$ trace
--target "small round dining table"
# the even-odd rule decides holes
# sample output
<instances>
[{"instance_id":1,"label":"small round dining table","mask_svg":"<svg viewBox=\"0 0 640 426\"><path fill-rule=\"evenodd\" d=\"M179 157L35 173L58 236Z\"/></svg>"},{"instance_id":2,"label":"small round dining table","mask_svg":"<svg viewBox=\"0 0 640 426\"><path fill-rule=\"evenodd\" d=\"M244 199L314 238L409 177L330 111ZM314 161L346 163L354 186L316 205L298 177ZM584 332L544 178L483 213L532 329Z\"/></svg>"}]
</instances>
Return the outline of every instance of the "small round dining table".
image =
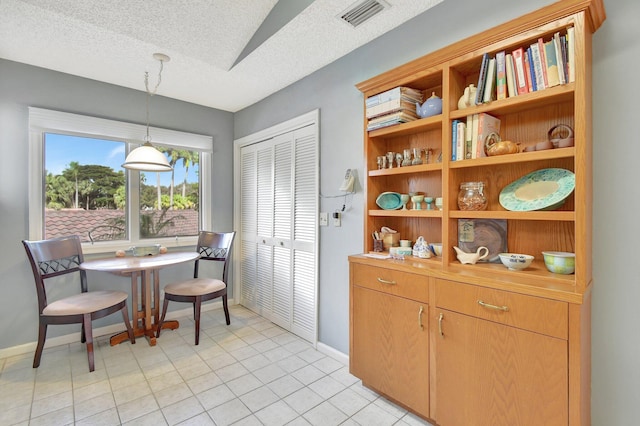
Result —
<instances>
[{"instance_id":1,"label":"small round dining table","mask_svg":"<svg viewBox=\"0 0 640 426\"><path fill-rule=\"evenodd\" d=\"M160 307L159 273L161 269L174 265L195 260L200 256L197 252L170 252L162 254L132 257L111 257L84 261L79 265L81 270L107 272L119 275L131 275L133 332L136 337L145 336L151 346L156 346L156 337L157 325L159 321ZM111 337L110 342L112 346L128 340L127 332L123 331ZM175 329L179 327L179 321L164 321L162 328Z\"/></svg>"}]
</instances>

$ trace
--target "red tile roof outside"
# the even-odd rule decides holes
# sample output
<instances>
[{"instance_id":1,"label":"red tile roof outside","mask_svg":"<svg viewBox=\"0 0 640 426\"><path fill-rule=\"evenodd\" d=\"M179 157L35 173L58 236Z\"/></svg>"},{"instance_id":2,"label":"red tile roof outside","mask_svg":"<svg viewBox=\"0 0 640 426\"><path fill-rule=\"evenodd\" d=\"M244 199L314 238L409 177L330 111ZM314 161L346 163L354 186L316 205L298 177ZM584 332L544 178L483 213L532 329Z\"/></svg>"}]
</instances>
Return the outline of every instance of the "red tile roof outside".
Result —
<instances>
[{"instance_id":1,"label":"red tile roof outside","mask_svg":"<svg viewBox=\"0 0 640 426\"><path fill-rule=\"evenodd\" d=\"M89 232L97 227L105 225L112 225L115 220L124 218L125 212L121 210L102 209L98 210L71 209L53 210L47 209L45 217L45 237L49 238L72 235L79 235L82 242L89 242ZM190 209L182 210L167 210L163 219L165 221L171 220L173 224L164 228L161 236L176 236L197 235L199 228L198 211ZM141 211L141 215L154 215L154 223L157 223L162 212L158 211Z\"/></svg>"}]
</instances>

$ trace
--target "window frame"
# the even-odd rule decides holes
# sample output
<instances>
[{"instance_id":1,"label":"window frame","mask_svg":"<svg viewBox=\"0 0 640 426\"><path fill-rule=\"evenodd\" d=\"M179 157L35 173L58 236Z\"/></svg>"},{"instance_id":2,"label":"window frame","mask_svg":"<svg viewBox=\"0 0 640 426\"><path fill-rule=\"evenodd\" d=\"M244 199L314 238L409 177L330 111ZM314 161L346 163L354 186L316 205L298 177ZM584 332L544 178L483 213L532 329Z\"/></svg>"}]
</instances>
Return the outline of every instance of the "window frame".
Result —
<instances>
[{"instance_id":1,"label":"window frame","mask_svg":"<svg viewBox=\"0 0 640 426\"><path fill-rule=\"evenodd\" d=\"M144 143L142 139L146 133L146 126L142 125L33 107L29 108L29 239L34 240L44 239L45 173L44 133L55 133L125 142L126 154ZM209 136L154 127L150 127L149 133L152 137L152 144L201 151L199 167L200 229L212 229L211 194L213 137ZM125 169L127 188L127 208L128 238L124 240L83 243L83 252L88 253L103 253L128 248L133 245L144 245L161 244L167 247L177 247L192 246L196 244L198 236L153 238L144 240L139 238L139 215L131 206L139 204L140 172Z\"/></svg>"}]
</instances>

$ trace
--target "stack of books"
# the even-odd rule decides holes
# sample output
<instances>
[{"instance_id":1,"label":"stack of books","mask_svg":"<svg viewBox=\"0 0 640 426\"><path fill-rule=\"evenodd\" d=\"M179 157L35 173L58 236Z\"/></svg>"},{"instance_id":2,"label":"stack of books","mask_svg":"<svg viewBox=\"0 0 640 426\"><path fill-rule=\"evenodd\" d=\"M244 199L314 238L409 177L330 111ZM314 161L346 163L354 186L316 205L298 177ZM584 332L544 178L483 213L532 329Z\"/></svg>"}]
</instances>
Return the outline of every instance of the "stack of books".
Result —
<instances>
[{"instance_id":1,"label":"stack of books","mask_svg":"<svg viewBox=\"0 0 640 426\"><path fill-rule=\"evenodd\" d=\"M486 113L479 113L466 116L466 122L461 120L453 120L452 124L451 161L458 161L466 159L474 159L486 156L484 145L486 139L489 134L494 133L499 134L501 122L499 118L490 115Z\"/></svg>"},{"instance_id":2,"label":"stack of books","mask_svg":"<svg viewBox=\"0 0 640 426\"><path fill-rule=\"evenodd\" d=\"M420 90L407 87L398 87L367 98L366 103L366 116L368 120L367 130L369 131L400 123L410 122L420 118L416 112L416 103L422 103L423 96Z\"/></svg>"},{"instance_id":3,"label":"stack of books","mask_svg":"<svg viewBox=\"0 0 640 426\"><path fill-rule=\"evenodd\" d=\"M475 101L476 105L541 90L558 85L569 83L575 80L574 62L575 58L574 45L574 27L568 27L566 33L555 32L547 41L541 37L534 43L528 46L518 48L510 52L501 51L496 53L494 58L487 53L483 55L478 82Z\"/></svg>"}]
</instances>

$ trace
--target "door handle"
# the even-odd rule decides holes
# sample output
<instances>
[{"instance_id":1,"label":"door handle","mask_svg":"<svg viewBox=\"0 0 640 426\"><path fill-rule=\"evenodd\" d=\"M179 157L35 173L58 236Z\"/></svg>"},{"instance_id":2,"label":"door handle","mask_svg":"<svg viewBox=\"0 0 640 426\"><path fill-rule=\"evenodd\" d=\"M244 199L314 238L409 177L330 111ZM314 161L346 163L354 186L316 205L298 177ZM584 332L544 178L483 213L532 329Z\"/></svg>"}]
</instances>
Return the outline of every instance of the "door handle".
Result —
<instances>
[{"instance_id":1,"label":"door handle","mask_svg":"<svg viewBox=\"0 0 640 426\"><path fill-rule=\"evenodd\" d=\"M422 307L421 305L418 314L418 324L421 330L424 330L424 327L422 323L422 315L424 311L423 305Z\"/></svg>"},{"instance_id":2,"label":"door handle","mask_svg":"<svg viewBox=\"0 0 640 426\"><path fill-rule=\"evenodd\" d=\"M441 313L439 314L438 323L438 327L441 338L444 338L444 335L442 325L443 320L444 316L443 313Z\"/></svg>"}]
</instances>

